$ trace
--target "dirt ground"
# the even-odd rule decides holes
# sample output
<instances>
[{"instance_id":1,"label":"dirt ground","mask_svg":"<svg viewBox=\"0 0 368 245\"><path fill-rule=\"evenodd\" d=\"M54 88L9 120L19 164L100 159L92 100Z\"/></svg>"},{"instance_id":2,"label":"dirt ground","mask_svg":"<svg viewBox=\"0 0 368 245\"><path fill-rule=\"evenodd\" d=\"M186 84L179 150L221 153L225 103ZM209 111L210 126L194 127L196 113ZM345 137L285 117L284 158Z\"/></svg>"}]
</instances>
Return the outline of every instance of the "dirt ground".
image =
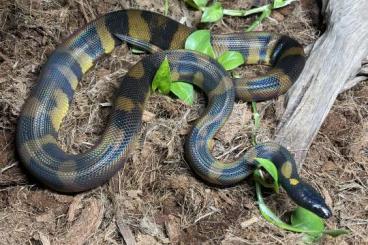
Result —
<instances>
[{"instance_id":1,"label":"dirt ground","mask_svg":"<svg viewBox=\"0 0 368 245\"><path fill-rule=\"evenodd\" d=\"M163 0L98 1L76 0L0 0L0 244L119 244L135 242L139 244L254 244L294 244L300 241L301 235L283 231L269 224L261 217L256 204L253 183L249 181L230 188L222 189L209 186L195 177L184 160L183 155L184 137L203 108L204 100L199 96L196 104L190 107L173 98L157 95L151 96L141 134L139 143L122 170L105 185L94 190L76 195L63 195L50 191L31 178L21 166L15 152L14 137L17 118L30 89L36 82L41 66L58 43L72 32L100 14L123 8L141 8L163 13ZM311 148L300 174L323 193L335 216L326 221L328 229L343 228L350 230L350 234L337 238L326 237L321 242L327 244L368 244L368 199L368 80L339 96ZM79 86L72 108L63 123L59 138L60 145L70 153L81 153L92 147L103 131L110 110L111 98L118 79L140 58L123 45L109 57L99 62L96 68L91 70ZM316 9L310 9L310 1L303 1L303 6L298 3L274 13L259 29L292 35L304 45L311 44L320 33L316 27ZM220 159L229 160L239 157L250 142L252 127L249 105L242 103L237 103L230 121L216 137L214 155ZM259 103L262 119L262 129L258 137L259 142L270 139L280 114L278 101ZM182 1L170 0L169 16L195 26L200 18L199 14L188 9ZM216 32L242 31L255 17L247 19L237 18L227 18L212 27ZM283 191L280 195L272 194L266 197L267 204L284 217L293 206ZM249 8L252 0L222 1L227 8ZM247 67L236 71L244 75L257 73L253 67Z\"/></svg>"}]
</instances>

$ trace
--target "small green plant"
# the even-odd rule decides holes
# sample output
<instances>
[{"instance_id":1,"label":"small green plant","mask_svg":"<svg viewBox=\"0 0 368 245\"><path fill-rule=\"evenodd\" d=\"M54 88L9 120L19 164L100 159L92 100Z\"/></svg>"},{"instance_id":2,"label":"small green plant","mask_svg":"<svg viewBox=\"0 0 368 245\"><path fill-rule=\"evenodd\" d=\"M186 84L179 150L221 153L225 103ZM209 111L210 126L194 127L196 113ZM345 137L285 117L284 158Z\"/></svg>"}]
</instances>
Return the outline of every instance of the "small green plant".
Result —
<instances>
[{"instance_id":1,"label":"small green plant","mask_svg":"<svg viewBox=\"0 0 368 245\"><path fill-rule=\"evenodd\" d=\"M213 58L217 59L218 62L223 66L225 70L232 70L238 67L244 63L244 58L242 54L238 52L234 51L226 51L217 57L215 53L211 44L211 34L209 30L199 30L192 33L187 39L185 45L185 49L192 50L205 54Z\"/></svg>"},{"instance_id":2,"label":"small green plant","mask_svg":"<svg viewBox=\"0 0 368 245\"><path fill-rule=\"evenodd\" d=\"M189 50L194 50L207 55L213 58L217 58L218 62L223 66L225 70L231 70L243 64L244 64L244 59L242 54L238 52L232 51L227 51L223 53L218 57L216 57L215 53L211 45L210 38L210 31L206 30L199 30L192 33L187 39L185 44L185 48ZM160 66L152 83L152 87L153 91L160 90L158 91L164 94L171 92L186 103L191 105L193 102L194 94L193 87L191 84L180 81L173 81L171 78L171 73L168 60L166 58Z\"/></svg>"},{"instance_id":3,"label":"small green plant","mask_svg":"<svg viewBox=\"0 0 368 245\"><path fill-rule=\"evenodd\" d=\"M304 233L303 240L305 243L309 243L316 242L321 239L324 234L336 237L340 235L346 234L350 233L346 230L341 229L331 230L326 230L323 220L318 216L312 212L301 207L297 207L291 214L291 224L288 224L281 220L265 203L262 194L261 190L261 186L270 187L270 183L264 184L265 181L262 174L261 169L262 168L271 175L274 182L274 190L278 189L277 178L277 171L275 172L276 168L273 163L266 159L258 158L256 160L259 164L258 168L254 172L253 177L255 181L256 189L257 200L261 214L267 221L282 229L300 233ZM272 164L274 168L269 166ZM266 165L264 164L266 161Z\"/></svg>"},{"instance_id":4,"label":"small green plant","mask_svg":"<svg viewBox=\"0 0 368 245\"><path fill-rule=\"evenodd\" d=\"M195 9L202 11L201 22L215 22L220 20L224 15L231 16L239 16L243 17L255 14L261 13L261 15L247 28L247 32L248 31L254 30L265 18L269 17L273 9L276 9L284 7L297 0L274 0L272 3L246 10L238 9L224 9L221 3L215 0L211 5L207 5L209 0L185 0L186 3Z\"/></svg>"},{"instance_id":5,"label":"small green plant","mask_svg":"<svg viewBox=\"0 0 368 245\"><path fill-rule=\"evenodd\" d=\"M253 174L253 178L255 182L257 199L260 211L263 217L269 222L282 229L300 233L304 233L303 240L306 243L310 243L317 242L324 234L336 237L348 233L348 231L342 229L330 230L326 230L323 220L318 216L312 212L301 207L297 207L291 214L291 224L288 224L283 221L265 204L261 190L261 186L268 188L273 188L277 194L279 189L278 178L278 174L276 166L270 160L262 158L255 158L258 164L256 169ZM252 105L255 128L253 135L253 145L257 144L255 135L259 128L260 124L260 118L254 101ZM266 182L263 171L267 172L272 177L273 183Z\"/></svg>"},{"instance_id":6,"label":"small green plant","mask_svg":"<svg viewBox=\"0 0 368 245\"><path fill-rule=\"evenodd\" d=\"M215 1L211 5L207 6L209 0L185 0L186 3L194 8L203 11L201 22L215 22L221 19L223 15L238 16L246 16L258 13L262 13L247 29L246 31L250 31L256 28L260 24L262 20L268 17L273 9L281 8L296 0L274 0L272 4L269 4L248 10L238 10L224 9L220 2ZM241 53L234 51L227 51L217 57L211 45L210 38L210 30L199 30L192 33L187 39L185 45L185 49L194 50L216 59L224 68L226 70L230 71L243 64L244 64L244 59ZM161 74L156 77L153 82L152 85L153 90L160 89L158 90L167 95L170 91L186 103L191 104L193 103L194 94L192 85L181 81L172 81L168 64L162 64L159 70ZM166 16L168 12L168 0L164 0L164 12ZM162 81L162 75L165 74L165 79ZM255 138L252 139L253 143L255 143ZM256 124L260 122L255 119ZM138 49L133 51L138 52Z\"/></svg>"},{"instance_id":7,"label":"small green plant","mask_svg":"<svg viewBox=\"0 0 368 245\"><path fill-rule=\"evenodd\" d=\"M165 58L156 73L152 83L152 90L154 91L158 90L161 94L168 94L171 92L186 103L190 105L193 103L193 99L194 95L193 86L188 83L180 81L173 81L171 76L171 72L168 59Z\"/></svg>"}]
</instances>

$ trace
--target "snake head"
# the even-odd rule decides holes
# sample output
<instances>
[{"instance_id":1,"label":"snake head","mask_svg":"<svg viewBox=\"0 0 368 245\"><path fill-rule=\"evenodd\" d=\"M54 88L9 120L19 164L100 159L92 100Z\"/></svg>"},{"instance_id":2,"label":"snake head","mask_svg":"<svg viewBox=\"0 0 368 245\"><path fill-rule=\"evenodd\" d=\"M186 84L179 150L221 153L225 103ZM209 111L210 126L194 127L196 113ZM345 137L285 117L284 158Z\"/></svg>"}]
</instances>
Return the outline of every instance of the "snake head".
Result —
<instances>
[{"instance_id":1,"label":"snake head","mask_svg":"<svg viewBox=\"0 0 368 245\"><path fill-rule=\"evenodd\" d=\"M273 143L265 143L260 145L255 146L257 153L257 157L268 159L274 163L278 171L278 180L281 185L285 190L290 198L298 205L311 211L322 218L328 218L332 216L331 209L327 206L323 197L319 193L319 192L306 182L302 181L298 173L296 163L290 152L284 147L280 145Z\"/></svg>"},{"instance_id":2,"label":"snake head","mask_svg":"<svg viewBox=\"0 0 368 245\"><path fill-rule=\"evenodd\" d=\"M295 187L294 186L292 191L290 191L286 190L290 198L298 205L311 211L322 218L326 219L332 216L332 212L330 208L328 207L323 198L312 186L305 182L301 181Z\"/></svg>"}]
</instances>

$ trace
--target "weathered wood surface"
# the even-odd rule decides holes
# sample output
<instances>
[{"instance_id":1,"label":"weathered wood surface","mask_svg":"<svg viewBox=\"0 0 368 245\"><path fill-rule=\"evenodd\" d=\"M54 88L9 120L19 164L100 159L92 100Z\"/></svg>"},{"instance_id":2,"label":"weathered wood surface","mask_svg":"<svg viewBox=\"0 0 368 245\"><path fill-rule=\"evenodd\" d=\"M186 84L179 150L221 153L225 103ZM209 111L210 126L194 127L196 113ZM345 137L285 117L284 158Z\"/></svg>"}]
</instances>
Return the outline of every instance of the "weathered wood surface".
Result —
<instances>
[{"instance_id":1,"label":"weathered wood surface","mask_svg":"<svg viewBox=\"0 0 368 245\"><path fill-rule=\"evenodd\" d=\"M354 78L359 72L362 66L363 61L368 55L368 0L352 0L348 1L332 0L323 0L323 6L322 10L327 27L326 32L318 39L313 48L307 61L306 66L296 84L288 94L288 103L277 128L275 141L287 147L290 151L294 153L295 158L300 167L306 156L309 148L319 129L332 106L338 94L362 80L362 75Z\"/></svg>"}]
</instances>

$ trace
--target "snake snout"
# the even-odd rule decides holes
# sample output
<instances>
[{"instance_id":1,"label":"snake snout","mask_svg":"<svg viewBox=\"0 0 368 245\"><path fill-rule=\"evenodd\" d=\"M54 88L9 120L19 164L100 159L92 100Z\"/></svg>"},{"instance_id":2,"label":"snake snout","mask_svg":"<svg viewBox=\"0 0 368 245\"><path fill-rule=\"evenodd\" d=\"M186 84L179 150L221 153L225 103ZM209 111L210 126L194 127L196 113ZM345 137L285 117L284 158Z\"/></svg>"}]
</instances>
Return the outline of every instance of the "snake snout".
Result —
<instances>
[{"instance_id":1,"label":"snake snout","mask_svg":"<svg viewBox=\"0 0 368 245\"><path fill-rule=\"evenodd\" d=\"M332 216L332 212L321 195L310 185L302 181L295 188L292 192L288 192L288 190L286 190L291 199L300 206L307 209L311 211L322 218L326 219Z\"/></svg>"}]
</instances>

